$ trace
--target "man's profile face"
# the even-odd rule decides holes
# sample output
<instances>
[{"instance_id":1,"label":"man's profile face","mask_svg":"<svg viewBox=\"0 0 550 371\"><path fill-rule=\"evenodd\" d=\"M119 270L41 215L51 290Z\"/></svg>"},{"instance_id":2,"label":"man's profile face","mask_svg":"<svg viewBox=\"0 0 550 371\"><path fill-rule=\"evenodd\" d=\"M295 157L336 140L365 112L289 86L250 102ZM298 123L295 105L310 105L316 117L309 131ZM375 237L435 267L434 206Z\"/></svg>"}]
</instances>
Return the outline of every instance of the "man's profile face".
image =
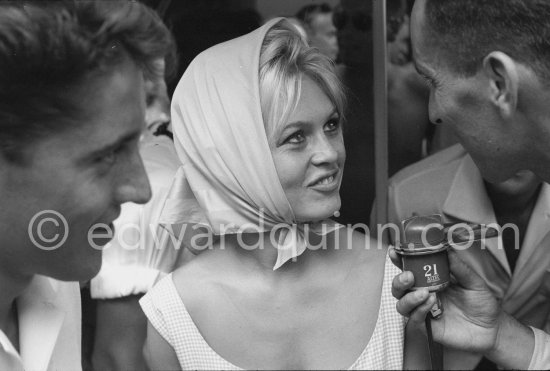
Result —
<instances>
[{"instance_id":1,"label":"man's profile face","mask_svg":"<svg viewBox=\"0 0 550 371\"><path fill-rule=\"evenodd\" d=\"M473 158L485 178L490 181L495 182L503 181L513 176L515 172L522 169L518 155L518 145L513 143L509 132L504 131L504 126L499 115L488 99L488 81L480 73L470 77L459 76L448 68L444 57L438 45L430 42L434 36L424 31L426 0L416 0L411 18L411 39L413 56L417 70L424 78L430 87L429 110L430 121L436 124L448 125L452 128L461 143Z\"/></svg>"},{"instance_id":2,"label":"man's profile face","mask_svg":"<svg viewBox=\"0 0 550 371\"><path fill-rule=\"evenodd\" d=\"M150 199L150 188L138 150L139 138L144 127L144 108L145 102L142 72L133 62L126 60L107 74L93 77L78 90L78 98L84 108L84 117L67 129L40 139L28 149L29 163L25 165L2 163L0 187L5 200L0 211L0 223L10 227L3 230L2 243L4 247L9 244L10 262L22 274L40 274L63 280L88 280L97 273L101 265L101 246L108 242L108 238L90 239L89 233L108 235L103 228L92 229L99 223L108 227L119 216L121 203L130 201L142 203ZM50 249L64 239L64 243L54 249Z\"/></svg>"},{"instance_id":3,"label":"man's profile face","mask_svg":"<svg viewBox=\"0 0 550 371\"><path fill-rule=\"evenodd\" d=\"M338 45L337 30L333 23L332 18L333 12L328 13L318 13L314 15L310 25L310 33L309 38L310 46L318 48L320 52L324 54L333 60L335 60L338 55L339 49Z\"/></svg>"}]
</instances>

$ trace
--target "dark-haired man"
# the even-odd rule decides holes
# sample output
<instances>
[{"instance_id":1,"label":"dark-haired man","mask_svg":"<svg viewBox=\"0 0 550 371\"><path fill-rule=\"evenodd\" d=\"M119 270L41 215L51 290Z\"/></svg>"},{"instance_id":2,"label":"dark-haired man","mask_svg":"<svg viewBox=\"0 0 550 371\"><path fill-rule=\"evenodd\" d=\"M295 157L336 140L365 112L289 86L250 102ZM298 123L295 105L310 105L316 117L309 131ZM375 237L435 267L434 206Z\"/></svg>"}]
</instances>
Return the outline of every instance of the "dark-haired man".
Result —
<instances>
[{"instance_id":1,"label":"dark-haired man","mask_svg":"<svg viewBox=\"0 0 550 371\"><path fill-rule=\"evenodd\" d=\"M433 123L450 125L487 180L493 182L503 181L521 170L531 170L546 182L550 180L550 50L550 2L543 0L417 0L413 10L411 26L413 52L417 69L430 84L430 118ZM443 293L444 316L432 324L435 339L447 346L483 354L502 367L521 369L550 369L550 336L539 329L530 328L520 323L503 311L483 282L467 265L450 252L451 269L459 282ZM413 284L411 272L404 272L394 280L394 296L401 298L398 304L399 312L410 317L411 325L421 326L433 302L424 290L403 295ZM540 288L546 288L546 300L550 300L550 274L546 274Z\"/></svg>"},{"instance_id":2,"label":"dark-haired man","mask_svg":"<svg viewBox=\"0 0 550 371\"><path fill-rule=\"evenodd\" d=\"M144 204L152 195L138 150L138 142L144 127L145 88L144 78L156 73L153 61L168 54L173 44L170 34L157 16L149 9L137 2L116 1L38 2L0 2L0 158L0 293L0 369L75 370L80 369L80 302L78 281L88 280L98 272L101 264L101 247L112 238L112 222L119 216L121 204L130 201Z\"/></svg>"}]
</instances>

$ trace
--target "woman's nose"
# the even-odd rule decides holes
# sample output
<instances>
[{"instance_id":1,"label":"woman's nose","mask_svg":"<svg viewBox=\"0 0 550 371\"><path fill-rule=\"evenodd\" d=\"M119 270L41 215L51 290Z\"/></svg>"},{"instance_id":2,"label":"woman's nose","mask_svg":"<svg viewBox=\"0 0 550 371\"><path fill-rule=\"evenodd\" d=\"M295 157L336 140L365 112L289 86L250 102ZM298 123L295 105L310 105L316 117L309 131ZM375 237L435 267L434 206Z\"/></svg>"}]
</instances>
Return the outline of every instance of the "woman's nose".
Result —
<instances>
[{"instance_id":1,"label":"woman's nose","mask_svg":"<svg viewBox=\"0 0 550 371\"><path fill-rule=\"evenodd\" d=\"M326 163L332 163L337 161L338 157L338 152L331 142L326 139L323 139L318 142L314 150L312 157L312 163L316 165L320 165Z\"/></svg>"}]
</instances>

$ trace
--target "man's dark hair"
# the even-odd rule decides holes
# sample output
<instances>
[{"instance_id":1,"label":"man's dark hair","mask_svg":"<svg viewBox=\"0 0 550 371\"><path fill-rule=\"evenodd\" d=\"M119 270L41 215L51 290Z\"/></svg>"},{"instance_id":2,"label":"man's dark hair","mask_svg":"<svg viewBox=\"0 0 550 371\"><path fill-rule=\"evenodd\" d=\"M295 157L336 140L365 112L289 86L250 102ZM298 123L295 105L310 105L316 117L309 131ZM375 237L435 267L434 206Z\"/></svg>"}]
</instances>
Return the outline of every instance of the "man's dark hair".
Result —
<instances>
[{"instance_id":1,"label":"man's dark hair","mask_svg":"<svg viewBox=\"0 0 550 371\"><path fill-rule=\"evenodd\" d=\"M172 58L175 54L173 37L153 10L138 2L122 1L26 1L22 2L0 1L0 155L11 161L23 162L23 149L37 140L59 132L78 121L85 103L75 94L88 78L97 74L107 73L127 58L143 69L146 77L159 73L152 61L161 57Z\"/></svg>"},{"instance_id":2,"label":"man's dark hair","mask_svg":"<svg viewBox=\"0 0 550 371\"><path fill-rule=\"evenodd\" d=\"M478 71L485 56L492 51L501 51L517 61L533 69L543 80L550 81L550 1L545 0L426 0L424 39L441 51L446 65L454 72L464 76L472 76Z\"/></svg>"},{"instance_id":3,"label":"man's dark hair","mask_svg":"<svg viewBox=\"0 0 550 371\"><path fill-rule=\"evenodd\" d=\"M313 4L302 7L296 14L296 18L300 20L304 24L310 26L313 20L315 15L320 14L332 13L332 8L326 3L321 4Z\"/></svg>"}]
</instances>

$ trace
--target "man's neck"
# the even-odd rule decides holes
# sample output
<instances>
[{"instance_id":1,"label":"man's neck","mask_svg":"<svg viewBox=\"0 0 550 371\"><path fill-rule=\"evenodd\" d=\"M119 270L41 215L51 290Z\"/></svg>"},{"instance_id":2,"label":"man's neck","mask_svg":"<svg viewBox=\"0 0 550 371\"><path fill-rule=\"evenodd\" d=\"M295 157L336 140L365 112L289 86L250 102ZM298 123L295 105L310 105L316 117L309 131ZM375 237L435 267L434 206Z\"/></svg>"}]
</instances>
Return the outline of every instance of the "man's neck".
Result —
<instances>
[{"instance_id":1,"label":"man's neck","mask_svg":"<svg viewBox=\"0 0 550 371\"><path fill-rule=\"evenodd\" d=\"M539 193L541 185L541 183L535 184L529 189L526 190L520 194L512 195L508 193L499 191L498 188L494 187L489 183L486 182L485 185L488 196L491 201L496 215L507 215L512 214L519 215L531 210L535 203Z\"/></svg>"},{"instance_id":2,"label":"man's neck","mask_svg":"<svg viewBox=\"0 0 550 371\"><path fill-rule=\"evenodd\" d=\"M504 192L499 192L497 187L493 187L488 183L486 183L486 189L493 206L497 222L502 228L501 237L511 272L514 272L516 265L527 229L531 215L537 201L541 187L541 183L535 183L528 189L524 190L521 194L511 195ZM504 227L510 224L515 225L517 233L513 230Z\"/></svg>"},{"instance_id":3,"label":"man's neck","mask_svg":"<svg viewBox=\"0 0 550 371\"><path fill-rule=\"evenodd\" d=\"M547 150L547 146L545 152L543 148L538 152L543 154L542 159L537 160L532 162L534 165L533 171L545 182L550 183L550 166L548 166L550 163L550 151ZM548 124L549 132L550 130L550 121ZM547 145L548 142L544 143Z\"/></svg>"}]
</instances>

